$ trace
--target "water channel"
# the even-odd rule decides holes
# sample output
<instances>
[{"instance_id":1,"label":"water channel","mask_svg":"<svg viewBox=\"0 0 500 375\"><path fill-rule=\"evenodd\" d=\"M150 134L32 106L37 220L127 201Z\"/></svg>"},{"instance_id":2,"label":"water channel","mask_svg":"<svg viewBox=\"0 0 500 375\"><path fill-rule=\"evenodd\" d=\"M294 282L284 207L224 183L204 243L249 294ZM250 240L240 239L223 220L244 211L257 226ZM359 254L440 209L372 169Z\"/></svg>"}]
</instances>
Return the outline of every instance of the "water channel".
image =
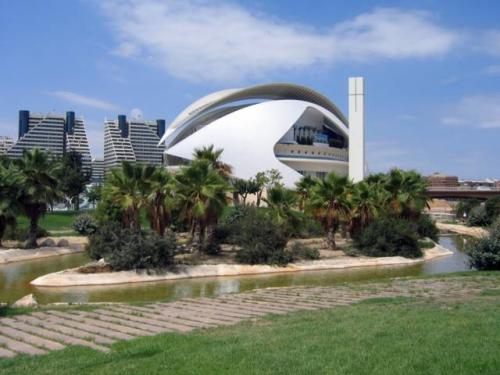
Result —
<instances>
[{"instance_id":1,"label":"water channel","mask_svg":"<svg viewBox=\"0 0 500 375\"><path fill-rule=\"evenodd\" d=\"M85 254L76 254L8 264L0 266L0 302L12 302L30 293L34 294L39 303L68 302L141 302L163 300L172 300L185 297L210 296L245 291L258 288L290 286L294 285L321 286L357 281L367 281L393 277L427 275L460 271L468 271L467 257L462 250L468 238L460 235L442 234L439 241L441 245L453 251L453 255L416 265L406 266L390 266L371 268L355 268L340 270L312 271L304 272L231 277L212 277L158 282L142 284L130 284L100 287L101 286L59 288L47 287L43 288L31 286L30 281L45 274L79 266L88 261Z\"/></svg>"}]
</instances>

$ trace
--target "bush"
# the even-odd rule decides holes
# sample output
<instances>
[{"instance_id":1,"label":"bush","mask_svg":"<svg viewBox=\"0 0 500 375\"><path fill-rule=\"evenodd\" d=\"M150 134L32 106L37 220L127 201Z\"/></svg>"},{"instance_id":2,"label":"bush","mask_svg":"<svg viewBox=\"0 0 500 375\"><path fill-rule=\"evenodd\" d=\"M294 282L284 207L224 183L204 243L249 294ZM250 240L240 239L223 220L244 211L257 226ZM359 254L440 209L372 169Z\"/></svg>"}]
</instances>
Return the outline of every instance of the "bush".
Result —
<instances>
[{"instance_id":1,"label":"bush","mask_svg":"<svg viewBox=\"0 0 500 375\"><path fill-rule=\"evenodd\" d=\"M314 218L308 216L304 216L303 220L301 220L301 224L299 227L299 229L292 233L292 237L299 238L310 238L321 237L325 236L325 230L323 226L319 221Z\"/></svg>"},{"instance_id":2,"label":"bush","mask_svg":"<svg viewBox=\"0 0 500 375\"><path fill-rule=\"evenodd\" d=\"M458 203L455 208L455 213L457 218L460 219L464 218L464 214L468 217L471 210L475 207L480 205L481 203L482 202L478 199L474 198L469 198L471 199L464 199L458 202Z\"/></svg>"},{"instance_id":3,"label":"bush","mask_svg":"<svg viewBox=\"0 0 500 375\"><path fill-rule=\"evenodd\" d=\"M432 241L424 241L420 240L419 239L418 244L421 250L422 249L428 249L432 248L436 246L434 242Z\"/></svg>"},{"instance_id":4,"label":"bush","mask_svg":"<svg viewBox=\"0 0 500 375\"><path fill-rule=\"evenodd\" d=\"M81 214L77 217L75 219L73 223L73 227L76 232L82 235L89 235L94 233L97 229L97 223L91 215L83 213L85 214Z\"/></svg>"},{"instance_id":5,"label":"bush","mask_svg":"<svg viewBox=\"0 0 500 375\"><path fill-rule=\"evenodd\" d=\"M415 226L406 220L398 218L383 218L373 222L366 227L355 240L355 244L361 254L369 256L379 257L388 256L401 256L409 258L414 258L421 257L423 254L418 244L418 234L416 233Z\"/></svg>"},{"instance_id":6,"label":"bush","mask_svg":"<svg viewBox=\"0 0 500 375\"><path fill-rule=\"evenodd\" d=\"M295 242L292 246L290 250L291 253L294 260L298 260L302 259L307 260L316 260L320 258L320 253L318 249L311 248L304 245L298 242Z\"/></svg>"},{"instance_id":7,"label":"bush","mask_svg":"<svg viewBox=\"0 0 500 375\"><path fill-rule=\"evenodd\" d=\"M86 249L91 259L97 260L103 258L111 266L114 271L138 269L163 269L173 263L177 248L176 240L174 235L159 236L155 233L135 233L125 229L121 229L117 224L108 224L98 229L94 234L89 237L89 242Z\"/></svg>"},{"instance_id":8,"label":"bush","mask_svg":"<svg viewBox=\"0 0 500 375\"><path fill-rule=\"evenodd\" d=\"M469 214L468 219L468 224L472 226L486 226L490 224L489 219L486 210L484 206L477 206L473 208L472 208Z\"/></svg>"},{"instance_id":9,"label":"bush","mask_svg":"<svg viewBox=\"0 0 500 375\"><path fill-rule=\"evenodd\" d=\"M439 230L436 225L435 221L427 214L421 214L417 222L417 232L420 237L424 238L426 237L432 239L433 241L437 241L439 236Z\"/></svg>"},{"instance_id":10,"label":"bush","mask_svg":"<svg viewBox=\"0 0 500 375\"><path fill-rule=\"evenodd\" d=\"M493 223L497 217L500 217L500 198L498 195L497 197L493 197L488 199L485 203L485 208L488 219L490 223Z\"/></svg>"},{"instance_id":11,"label":"bush","mask_svg":"<svg viewBox=\"0 0 500 375\"><path fill-rule=\"evenodd\" d=\"M26 241L29 236L29 228L20 228L14 225L9 225L6 229L3 238L5 240L9 240ZM37 238L46 237L50 234L43 228L38 227L37 234Z\"/></svg>"},{"instance_id":12,"label":"bush","mask_svg":"<svg viewBox=\"0 0 500 375\"><path fill-rule=\"evenodd\" d=\"M285 265L293 260L291 254L285 250L288 239L282 227L278 225L261 210L253 208L247 208L243 214L239 214L232 222L225 224L228 235L226 240L230 243L238 245L241 247L236 256L237 261L250 264L272 264Z\"/></svg>"},{"instance_id":13,"label":"bush","mask_svg":"<svg viewBox=\"0 0 500 375\"><path fill-rule=\"evenodd\" d=\"M469 262L470 266L480 270L500 270L500 225L492 228L488 237L486 237L470 241L466 247L466 251L470 257Z\"/></svg>"}]
</instances>

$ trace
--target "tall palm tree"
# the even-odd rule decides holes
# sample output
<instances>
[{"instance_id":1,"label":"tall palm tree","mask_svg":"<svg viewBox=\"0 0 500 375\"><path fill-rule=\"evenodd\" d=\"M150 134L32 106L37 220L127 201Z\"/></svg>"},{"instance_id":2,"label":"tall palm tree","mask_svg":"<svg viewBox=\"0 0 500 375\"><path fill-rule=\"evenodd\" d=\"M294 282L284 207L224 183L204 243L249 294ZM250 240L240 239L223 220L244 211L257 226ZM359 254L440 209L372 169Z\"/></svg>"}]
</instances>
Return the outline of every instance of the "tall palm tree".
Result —
<instances>
[{"instance_id":1,"label":"tall palm tree","mask_svg":"<svg viewBox=\"0 0 500 375\"><path fill-rule=\"evenodd\" d=\"M335 233L339 226L342 219L346 217L350 208L348 198L349 189L352 185L348 178L343 176L339 176L333 173L329 173L324 180L319 180L316 185L312 188L311 197L308 203L308 209L323 225L327 233L326 240L328 244L332 249L336 249L335 237Z\"/></svg>"},{"instance_id":2,"label":"tall palm tree","mask_svg":"<svg viewBox=\"0 0 500 375\"><path fill-rule=\"evenodd\" d=\"M151 179L156 170L154 166L132 163L124 161L120 168L113 169L107 179L103 191L104 195L114 203L120 206L123 210L122 219L122 223L123 227L128 228L134 231L140 231L141 227L140 222L140 209L146 204L146 198L149 194Z\"/></svg>"},{"instance_id":3,"label":"tall palm tree","mask_svg":"<svg viewBox=\"0 0 500 375\"><path fill-rule=\"evenodd\" d=\"M296 192L299 198L298 201L300 211L303 211L305 207L307 201L309 200L313 186L316 184L316 180L312 177L307 175L301 178L296 184Z\"/></svg>"},{"instance_id":4,"label":"tall palm tree","mask_svg":"<svg viewBox=\"0 0 500 375\"><path fill-rule=\"evenodd\" d=\"M208 146L204 146L200 148L195 149L193 155L195 160L205 160L209 161L212 166L223 178L228 179L232 172L232 167L221 160L221 156L223 152L223 149L215 149L213 144Z\"/></svg>"},{"instance_id":5,"label":"tall palm tree","mask_svg":"<svg viewBox=\"0 0 500 375\"><path fill-rule=\"evenodd\" d=\"M194 246L200 249L202 242L207 234L206 230L216 223L224 208L227 204L227 199L226 194L229 188L227 181L222 177L209 160L205 159L198 159L193 161L190 165L183 168L175 177L176 185L175 196L180 208L182 217L189 222Z\"/></svg>"},{"instance_id":6,"label":"tall palm tree","mask_svg":"<svg viewBox=\"0 0 500 375\"><path fill-rule=\"evenodd\" d=\"M150 227L160 235L163 236L171 221L171 212L173 197L173 179L170 173L165 169L161 168L157 168L151 177L149 187L149 193L146 202L148 217L150 223Z\"/></svg>"},{"instance_id":7,"label":"tall palm tree","mask_svg":"<svg viewBox=\"0 0 500 375\"><path fill-rule=\"evenodd\" d=\"M267 197L262 199L267 203L270 210L270 215L278 225L280 225L288 231L299 226L300 219L293 207L297 204L297 196L295 192L281 186L277 186L267 191Z\"/></svg>"},{"instance_id":8,"label":"tall palm tree","mask_svg":"<svg viewBox=\"0 0 500 375\"><path fill-rule=\"evenodd\" d=\"M35 148L29 151L24 151L22 158L14 161L22 176L22 188L20 192L19 201L23 212L30 219L30 224L29 237L25 247L37 247L36 239L38 230L38 221L61 195L58 189L58 182L56 176L59 168L59 164L53 161L49 154Z\"/></svg>"},{"instance_id":9,"label":"tall palm tree","mask_svg":"<svg viewBox=\"0 0 500 375\"><path fill-rule=\"evenodd\" d=\"M405 171L398 169L392 169L388 175L384 186L390 195L390 207L394 214L395 214L408 219L413 219L418 218L423 209L427 206L428 199L427 190L427 183L421 175L414 171Z\"/></svg>"},{"instance_id":10,"label":"tall palm tree","mask_svg":"<svg viewBox=\"0 0 500 375\"><path fill-rule=\"evenodd\" d=\"M0 199L0 247L2 247L2 239L7 225L14 225L16 221L16 215L20 210L19 199L22 186L22 177L18 169L11 164L7 163L0 163L0 192L1 190Z\"/></svg>"},{"instance_id":11,"label":"tall palm tree","mask_svg":"<svg viewBox=\"0 0 500 375\"><path fill-rule=\"evenodd\" d=\"M387 194L379 185L367 183L366 181L362 181L353 185L351 193L348 197L350 206L348 230L351 236L355 236L363 228L375 218L377 217L385 202L385 195Z\"/></svg>"}]
</instances>

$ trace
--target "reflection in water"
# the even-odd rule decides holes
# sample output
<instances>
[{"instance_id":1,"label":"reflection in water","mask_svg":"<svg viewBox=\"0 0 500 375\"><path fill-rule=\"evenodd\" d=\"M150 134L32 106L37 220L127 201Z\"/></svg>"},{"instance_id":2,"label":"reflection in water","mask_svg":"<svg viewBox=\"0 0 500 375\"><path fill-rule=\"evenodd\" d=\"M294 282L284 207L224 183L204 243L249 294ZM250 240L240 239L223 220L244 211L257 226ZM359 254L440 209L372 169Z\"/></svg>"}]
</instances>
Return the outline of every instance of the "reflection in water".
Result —
<instances>
[{"instance_id":1,"label":"reflection in water","mask_svg":"<svg viewBox=\"0 0 500 375\"><path fill-rule=\"evenodd\" d=\"M381 278L411 276L469 270L467 256L462 252L466 238L458 235L445 235L440 238L440 244L453 251L454 255L421 264L410 266L390 266L371 268L354 268L342 270L313 271L277 274L232 277L204 278L166 281L143 284L128 284L122 285L61 288L36 288L29 285L30 281L41 275L80 265L88 261L84 254L77 254L32 261L23 262L0 266L0 302L11 302L29 293L34 293L39 302L44 303L58 302L139 301L171 300L187 297L207 297L260 288L299 285L329 285L355 281L376 280Z\"/></svg>"}]
</instances>

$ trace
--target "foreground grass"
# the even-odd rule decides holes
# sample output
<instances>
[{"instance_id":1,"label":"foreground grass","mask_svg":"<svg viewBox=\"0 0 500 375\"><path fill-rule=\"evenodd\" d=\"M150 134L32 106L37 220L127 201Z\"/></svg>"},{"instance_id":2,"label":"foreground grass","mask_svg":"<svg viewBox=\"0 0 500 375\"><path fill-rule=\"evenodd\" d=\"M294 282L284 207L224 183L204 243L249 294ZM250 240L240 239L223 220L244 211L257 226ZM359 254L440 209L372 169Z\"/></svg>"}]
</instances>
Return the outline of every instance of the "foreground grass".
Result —
<instances>
[{"instance_id":1,"label":"foreground grass","mask_svg":"<svg viewBox=\"0 0 500 375\"><path fill-rule=\"evenodd\" d=\"M235 326L194 332L186 335L166 334L116 344L112 354L103 354L82 348L72 348L38 357L23 357L0 361L0 374L114 374L119 373L142 374L262 374L442 374L498 374L500 370L500 357L497 352L500 345L500 298L496 295L477 297L466 302L440 302L396 299L387 299L345 307L313 312L302 312L245 323Z\"/></svg>"}]
</instances>

